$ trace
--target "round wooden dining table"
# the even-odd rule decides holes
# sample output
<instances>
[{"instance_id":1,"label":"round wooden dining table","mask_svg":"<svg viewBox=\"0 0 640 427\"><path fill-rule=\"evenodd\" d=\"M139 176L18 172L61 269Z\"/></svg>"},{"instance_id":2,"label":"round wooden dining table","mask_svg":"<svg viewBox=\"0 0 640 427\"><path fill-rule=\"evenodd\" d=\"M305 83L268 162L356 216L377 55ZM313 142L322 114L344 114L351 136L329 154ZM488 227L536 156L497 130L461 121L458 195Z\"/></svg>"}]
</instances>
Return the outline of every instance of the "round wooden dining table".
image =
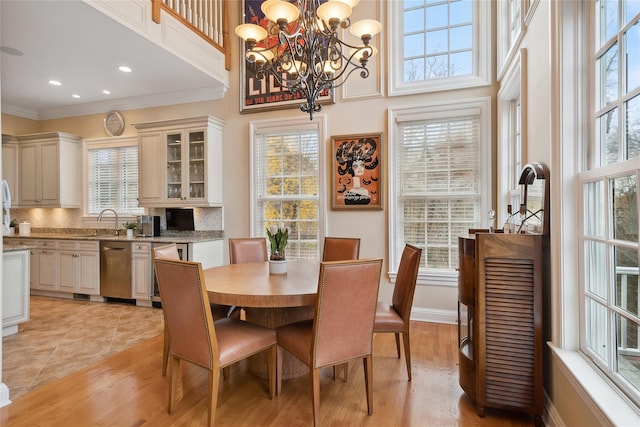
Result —
<instances>
[{"instance_id":1,"label":"round wooden dining table","mask_svg":"<svg viewBox=\"0 0 640 427\"><path fill-rule=\"evenodd\" d=\"M317 292L320 263L316 261L287 261L287 275L270 275L268 262L236 264L230 264L203 270L210 302L240 307L244 308L246 321L262 325L273 329L286 324L313 318ZM283 358L283 379L299 377L308 371L308 367L293 356L284 351ZM258 375L266 377L267 373L264 355L257 355L251 367Z\"/></svg>"}]
</instances>

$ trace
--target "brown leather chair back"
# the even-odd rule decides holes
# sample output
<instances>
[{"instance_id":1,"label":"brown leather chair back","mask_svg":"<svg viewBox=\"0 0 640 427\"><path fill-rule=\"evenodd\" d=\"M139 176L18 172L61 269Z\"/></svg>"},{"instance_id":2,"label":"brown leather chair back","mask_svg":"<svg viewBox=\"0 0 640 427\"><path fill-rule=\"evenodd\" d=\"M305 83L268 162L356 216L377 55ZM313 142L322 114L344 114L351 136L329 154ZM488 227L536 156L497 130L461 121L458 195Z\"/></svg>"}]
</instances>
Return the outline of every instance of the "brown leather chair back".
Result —
<instances>
[{"instance_id":1,"label":"brown leather chair back","mask_svg":"<svg viewBox=\"0 0 640 427\"><path fill-rule=\"evenodd\" d=\"M201 264L194 262L170 260L155 258L154 263L165 316L171 338L171 353L180 358L209 369L218 369L215 365L219 364L219 356L216 335L205 283L203 277Z\"/></svg>"},{"instance_id":2,"label":"brown leather chair back","mask_svg":"<svg viewBox=\"0 0 640 427\"><path fill-rule=\"evenodd\" d=\"M370 260L322 262L319 276L318 295L313 327L314 331L311 349L312 363L314 368L331 365L354 358L363 357L372 353L372 340L382 263L382 259L368 259Z\"/></svg>"},{"instance_id":3,"label":"brown leather chair back","mask_svg":"<svg viewBox=\"0 0 640 427\"><path fill-rule=\"evenodd\" d=\"M238 264L268 261L266 238L229 238L229 255L231 264Z\"/></svg>"},{"instance_id":4,"label":"brown leather chair back","mask_svg":"<svg viewBox=\"0 0 640 427\"><path fill-rule=\"evenodd\" d=\"M324 241L322 261L355 260L359 258L360 238L325 237Z\"/></svg>"},{"instance_id":5,"label":"brown leather chair back","mask_svg":"<svg viewBox=\"0 0 640 427\"><path fill-rule=\"evenodd\" d=\"M392 298L392 305L405 322L409 319L414 296L418 273L421 259L422 249L406 244L401 257Z\"/></svg>"},{"instance_id":6,"label":"brown leather chair back","mask_svg":"<svg viewBox=\"0 0 640 427\"><path fill-rule=\"evenodd\" d=\"M165 245L152 248L152 257L159 259L168 259L179 260L180 258L178 250L176 244L169 244Z\"/></svg>"}]
</instances>

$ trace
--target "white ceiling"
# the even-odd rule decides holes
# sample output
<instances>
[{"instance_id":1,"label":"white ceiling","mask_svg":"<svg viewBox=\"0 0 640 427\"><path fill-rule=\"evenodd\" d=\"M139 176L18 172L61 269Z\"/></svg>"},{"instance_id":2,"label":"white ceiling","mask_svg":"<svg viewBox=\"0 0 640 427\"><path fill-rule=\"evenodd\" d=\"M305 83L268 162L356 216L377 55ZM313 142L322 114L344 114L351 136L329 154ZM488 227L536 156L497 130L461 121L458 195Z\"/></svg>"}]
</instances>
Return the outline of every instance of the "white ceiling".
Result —
<instances>
[{"instance_id":1,"label":"white ceiling","mask_svg":"<svg viewBox=\"0 0 640 427\"><path fill-rule=\"evenodd\" d=\"M144 108L205 100L225 91L222 83L144 38L80 0L64 1L0 0L0 52L1 108L3 112L38 120L100 113L115 109ZM133 73L124 73L118 70L119 65L127 65L133 69ZM52 79L61 81L63 86L52 86L47 82ZM111 90L111 95L102 94L103 89ZM73 93L81 95L80 99L72 98ZM15 55L17 49L23 55Z\"/></svg>"}]
</instances>

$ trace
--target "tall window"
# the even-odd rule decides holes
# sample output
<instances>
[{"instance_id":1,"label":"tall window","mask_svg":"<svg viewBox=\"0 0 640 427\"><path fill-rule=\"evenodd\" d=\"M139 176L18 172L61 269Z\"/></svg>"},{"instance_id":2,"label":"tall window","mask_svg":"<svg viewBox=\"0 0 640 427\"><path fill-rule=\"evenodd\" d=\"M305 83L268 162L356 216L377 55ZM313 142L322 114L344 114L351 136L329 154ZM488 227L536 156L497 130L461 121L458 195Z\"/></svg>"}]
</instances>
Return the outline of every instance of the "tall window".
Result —
<instances>
[{"instance_id":1,"label":"tall window","mask_svg":"<svg viewBox=\"0 0 640 427\"><path fill-rule=\"evenodd\" d=\"M307 120L297 120L258 122L252 123L252 189L253 207L252 212L254 228L252 235L266 236L266 227L282 222L289 230L288 244L286 250L286 259L319 259L320 245L323 227L321 225L323 202L319 196L323 193L320 186L322 165L320 145L324 138L323 117L311 123Z\"/></svg>"},{"instance_id":2,"label":"tall window","mask_svg":"<svg viewBox=\"0 0 640 427\"><path fill-rule=\"evenodd\" d=\"M455 282L458 259L457 245L459 236L466 235L469 228L484 227L490 203L489 185L490 165L490 101L484 98L458 104L436 105L426 107L391 110L389 123L394 123L391 153L391 188L390 237L392 241L390 258L393 272L397 268L402 248L407 243L423 248L421 275L428 283L430 275L439 275L438 282L442 283L442 276L447 276Z\"/></svg>"},{"instance_id":3,"label":"tall window","mask_svg":"<svg viewBox=\"0 0 640 427\"><path fill-rule=\"evenodd\" d=\"M640 329L639 284L638 185L640 165L640 1L599 0L594 3L593 78L592 84L594 109L592 113L594 136L589 146L585 169L580 175L584 216L582 226L583 303L584 322L582 326L581 349L638 404L640 400Z\"/></svg>"},{"instance_id":4,"label":"tall window","mask_svg":"<svg viewBox=\"0 0 640 427\"><path fill-rule=\"evenodd\" d=\"M112 208L122 215L138 215L143 213L144 209L138 206L138 155L137 142L134 138L113 143L87 142L87 215L98 215L104 208Z\"/></svg>"},{"instance_id":5,"label":"tall window","mask_svg":"<svg viewBox=\"0 0 640 427\"><path fill-rule=\"evenodd\" d=\"M391 94L402 94L482 85L490 83L491 2L466 0L405 0L388 2L388 11L390 18L389 43L392 47Z\"/></svg>"}]
</instances>

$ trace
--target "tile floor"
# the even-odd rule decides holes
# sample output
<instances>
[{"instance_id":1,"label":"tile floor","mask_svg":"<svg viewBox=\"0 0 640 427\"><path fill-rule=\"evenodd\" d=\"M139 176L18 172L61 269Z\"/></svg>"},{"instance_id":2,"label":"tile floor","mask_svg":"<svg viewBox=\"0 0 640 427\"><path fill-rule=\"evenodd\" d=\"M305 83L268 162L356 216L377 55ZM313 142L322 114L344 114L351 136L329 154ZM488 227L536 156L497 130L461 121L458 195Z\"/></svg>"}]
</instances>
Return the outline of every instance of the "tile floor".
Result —
<instances>
[{"instance_id":1,"label":"tile floor","mask_svg":"<svg viewBox=\"0 0 640 427\"><path fill-rule=\"evenodd\" d=\"M31 296L30 320L19 325L19 333L2 338L2 381L9 387L11 401L55 379L61 378L77 370L91 365L108 356L121 351L135 344L163 333L163 318L161 309L134 306L126 304L93 302L88 301Z\"/></svg>"}]
</instances>

